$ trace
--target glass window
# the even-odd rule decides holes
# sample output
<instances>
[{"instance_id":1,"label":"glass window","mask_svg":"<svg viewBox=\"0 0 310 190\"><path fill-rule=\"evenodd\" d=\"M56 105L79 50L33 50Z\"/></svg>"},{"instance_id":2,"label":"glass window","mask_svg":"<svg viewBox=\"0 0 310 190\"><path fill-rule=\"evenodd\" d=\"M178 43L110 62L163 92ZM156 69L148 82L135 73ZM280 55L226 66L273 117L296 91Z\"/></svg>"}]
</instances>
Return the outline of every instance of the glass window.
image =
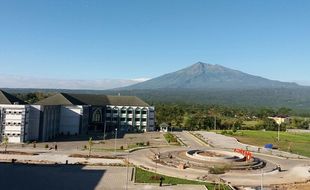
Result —
<instances>
[{"instance_id":1,"label":"glass window","mask_svg":"<svg viewBox=\"0 0 310 190\"><path fill-rule=\"evenodd\" d=\"M96 109L93 113L92 121L95 122L101 122L102 120L102 114L101 109Z\"/></svg>"}]
</instances>

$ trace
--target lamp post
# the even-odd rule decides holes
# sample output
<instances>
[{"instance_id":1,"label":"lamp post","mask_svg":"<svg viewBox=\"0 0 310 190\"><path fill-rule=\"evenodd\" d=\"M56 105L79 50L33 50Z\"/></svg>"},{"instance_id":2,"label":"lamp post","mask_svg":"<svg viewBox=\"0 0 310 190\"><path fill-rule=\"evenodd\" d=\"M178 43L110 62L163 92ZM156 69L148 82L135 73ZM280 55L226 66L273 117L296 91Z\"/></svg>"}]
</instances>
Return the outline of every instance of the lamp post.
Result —
<instances>
[{"instance_id":1,"label":"lamp post","mask_svg":"<svg viewBox=\"0 0 310 190\"><path fill-rule=\"evenodd\" d=\"M115 149L114 153L116 154L116 147L117 133L117 128L115 128Z\"/></svg>"},{"instance_id":2,"label":"lamp post","mask_svg":"<svg viewBox=\"0 0 310 190\"><path fill-rule=\"evenodd\" d=\"M264 172L263 174L263 169L261 169L261 188L259 189L263 190L263 178Z\"/></svg>"},{"instance_id":3,"label":"lamp post","mask_svg":"<svg viewBox=\"0 0 310 190\"><path fill-rule=\"evenodd\" d=\"M280 140L280 125L278 125L278 138L277 136L278 139L278 143Z\"/></svg>"},{"instance_id":4,"label":"lamp post","mask_svg":"<svg viewBox=\"0 0 310 190\"><path fill-rule=\"evenodd\" d=\"M106 120L104 123L104 135L103 139L105 142L106 138Z\"/></svg>"},{"instance_id":5,"label":"lamp post","mask_svg":"<svg viewBox=\"0 0 310 190\"><path fill-rule=\"evenodd\" d=\"M217 125L216 116L214 116L214 129L215 131L217 127L215 126Z\"/></svg>"},{"instance_id":6,"label":"lamp post","mask_svg":"<svg viewBox=\"0 0 310 190\"><path fill-rule=\"evenodd\" d=\"M129 152L128 150L127 157L127 163L126 176L126 190L128 190L128 183L129 177L128 177L129 163ZM128 148L128 143L127 146Z\"/></svg>"}]
</instances>

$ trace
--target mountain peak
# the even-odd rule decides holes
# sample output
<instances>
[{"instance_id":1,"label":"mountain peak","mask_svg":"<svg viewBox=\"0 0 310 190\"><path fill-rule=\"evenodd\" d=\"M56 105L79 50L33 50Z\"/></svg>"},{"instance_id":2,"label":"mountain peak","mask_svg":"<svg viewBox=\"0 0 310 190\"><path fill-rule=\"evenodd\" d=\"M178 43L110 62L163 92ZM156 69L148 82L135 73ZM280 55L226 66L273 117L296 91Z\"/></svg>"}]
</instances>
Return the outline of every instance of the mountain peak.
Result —
<instances>
[{"instance_id":1,"label":"mountain peak","mask_svg":"<svg viewBox=\"0 0 310 190\"><path fill-rule=\"evenodd\" d=\"M198 62L190 66L175 72L169 73L153 79L124 88L127 89L167 89L172 88L195 89L212 89L216 88L229 89L234 89L265 88L277 88L297 86L296 84L289 83L271 80L257 76L255 76L235 70L220 65Z\"/></svg>"},{"instance_id":2,"label":"mountain peak","mask_svg":"<svg viewBox=\"0 0 310 190\"><path fill-rule=\"evenodd\" d=\"M226 72L231 71L233 70L229 69L217 64L213 64L201 62L198 62L184 69L183 70L183 71L187 71L193 73L202 73L219 72Z\"/></svg>"}]
</instances>

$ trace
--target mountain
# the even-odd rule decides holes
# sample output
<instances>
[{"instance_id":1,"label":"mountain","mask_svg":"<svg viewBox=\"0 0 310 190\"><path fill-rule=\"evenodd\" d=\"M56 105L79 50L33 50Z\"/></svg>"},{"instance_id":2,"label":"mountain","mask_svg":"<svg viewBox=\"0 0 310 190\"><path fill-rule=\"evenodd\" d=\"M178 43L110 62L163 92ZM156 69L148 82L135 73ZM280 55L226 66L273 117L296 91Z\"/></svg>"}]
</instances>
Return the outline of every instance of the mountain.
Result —
<instances>
[{"instance_id":1,"label":"mountain","mask_svg":"<svg viewBox=\"0 0 310 190\"><path fill-rule=\"evenodd\" d=\"M152 79L126 87L120 89L124 90L143 89L241 89L274 88L299 87L296 83L281 82L279 81L271 80L257 76L252 75L218 65L206 64L207 63L198 62L189 67L185 68L181 70L163 75L156 78Z\"/></svg>"}]
</instances>

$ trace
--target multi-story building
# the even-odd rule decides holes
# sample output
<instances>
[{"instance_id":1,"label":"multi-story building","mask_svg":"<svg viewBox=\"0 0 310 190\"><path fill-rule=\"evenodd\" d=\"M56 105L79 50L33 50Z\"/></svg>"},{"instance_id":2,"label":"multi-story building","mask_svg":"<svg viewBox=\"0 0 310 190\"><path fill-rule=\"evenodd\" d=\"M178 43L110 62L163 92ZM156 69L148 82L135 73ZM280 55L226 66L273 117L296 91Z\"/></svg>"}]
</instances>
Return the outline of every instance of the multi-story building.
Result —
<instances>
[{"instance_id":1,"label":"multi-story building","mask_svg":"<svg viewBox=\"0 0 310 190\"><path fill-rule=\"evenodd\" d=\"M10 94L3 92L13 100L18 100L18 103L13 101L9 104L5 101L0 102L1 114L1 120L5 121L0 126L2 136L7 135L10 142L23 142L31 140L48 141L58 136L69 135L77 135L82 134L113 131L117 128L121 132L134 131L152 131L155 127L155 108L149 105L137 97L131 96L111 96L103 95L81 94L73 94L59 93L55 95L38 102L34 105L28 105ZM5 127L9 117L16 125L20 125L19 131L9 131L17 128ZM13 107L20 109L16 112L21 116L11 116L10 114L15 112L4 111L8 108L14 108ZM13 138L16 134L20 134L21 138ZM14 118L18 119L15 122Z\"/></svg>"},{"instance_id":2,"label":"multi-story building","mask_svg":"<svg viewBox=\"0 0 310 190\"><path fill-rule=\"evenodd\" d=\"M18 143L27 141L31 139L36 139L40 120L40 106L28 105L24 102L17 98L3 91L0 91L0 135L1 133L0 140L5 136L9 137L9 142Z\"/></svg>"}]
</instances>

